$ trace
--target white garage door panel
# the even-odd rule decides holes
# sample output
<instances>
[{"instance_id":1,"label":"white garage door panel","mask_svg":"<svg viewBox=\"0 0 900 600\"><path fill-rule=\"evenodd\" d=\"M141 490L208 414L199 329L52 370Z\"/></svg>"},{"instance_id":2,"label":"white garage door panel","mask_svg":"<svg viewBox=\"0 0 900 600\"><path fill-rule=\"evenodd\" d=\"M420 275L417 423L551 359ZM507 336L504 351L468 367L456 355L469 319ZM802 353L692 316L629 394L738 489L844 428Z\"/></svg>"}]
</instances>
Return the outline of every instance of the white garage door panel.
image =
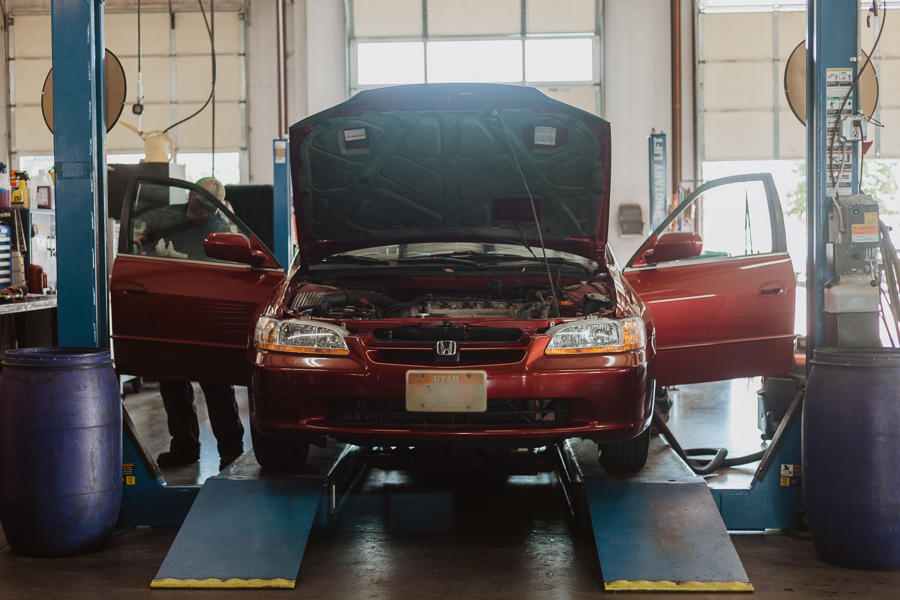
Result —
<instances>
[{"instance_id":1,"label":"white garage door panel","mask_svg":"<svg viewBox=\"0 0 900 600\"><path fill-rule=\"evenodd\" d=\"M14 56L17 58L50 57L52 53L51 46L51 21L49 15L16 15L14 19Z\"/></svg>"},{"instance_id":2,"label":"white garage door panel","mask_svg":"<svg viewBox=\"0 0 900 600\"><path fill-rule=\"evenodd\" d=\"M237 102L221 103L217 101L216 106L216 147L218 151L228 148L241 148L241 113L240 106ZM210 147L211 119L210 107L207 107L202 113L177 127L177 136L179 150L186 151L209 151ZM181 114L180 119L198 109L201 103L195 104L183 104L179 106Z\"/></svg>"},{"instance_id":3,"label":"white garage door panel","mask_svg":"<svg viewBox=\"0 0 900 600\"><path fill-rule=\"evenodd\" d=\"M518 34L521 28L521 0L494 0L487 2L483 0L428 0L428 20L429 36L456 35Z\"/></svg>"},{"instance_id":4,"label":"white garage door panel","mask_svg":"<svg viewBox=\"0 0 900 600\"><path fill-rule=\"evenodd\" d=\"M39 58L37 59L19 59L15 61L15 101L17 105L40 104L43 85L52 63L49 58Z\"/></svg>"},{"instance_id":5,"label":"white garage door panel","mask_svg":"<svg viewBox=\"0 0 900 600\"><path fill-rule=\"evenodd\" d=\"M145 58L142 61L143 90L145 102L169 102L171 98L171 84L169 70L170 58ZM127 102L133 103L137 94L137 58L119 58L125 72L127 87Z\"/></svg>"},{"instance_id":6,"label":"white garage door panel","mask_svg":"<svg viewBox=\"0 0 900 600\"><path fill-rule=\"evenodd\" d=\"M180 101L187 102L197 101L204 102L209 95L211 82L211 61L209 57L199 56L181 57L176 59L177 79L177 93ZM216 101L240 100L240 93L239 58L235 56L218 56L216 71Z\"/></svg>"},{"instance_id":7,"label":"white garage door panel","mask_svg":"<svg viewBox=\"0 0 900 600\"><path fill-rule=\"evenodd\" d=\"M880 53L882 57L900 58L900 20L896 11L890 11L886 21L880 44ZM865 17L862 13L860 17L861 30L860 34L861 46L868 52L874 41L874 36L871 29L865 29Z\"/></svg>"},{"instance_id":8,"label":"white garage door panel","mask_svg":"<svg viewBox=\"0 0 900 600\"><path fill-rule=\"evenodd\" d=\"M882 153L880 158L896 158L900 157L900 134L890 135L887 131L882 135L881 144ZM885 123L900 123L900 109L882 109L880 120Z\"/></svg>"},{"instance_id":9,"label":"white garage door panel","mask_svg":"<svg viewBox=\"0 0 900 600\"><path fill-rule=\"evenodd\" d=\"M770 159L773 152L773 114L769 112L729 112L725 113L707 112L705 116L705 160L739 160Z\"/></svg>"},{"instance_id":10,"label":"white garage door panel","mask_svg":"<svg viewBox=\"0 0 900 600\"><path fill-rule=\"evenodd\" d=\"M595 113L596 109L596 104L594 90L593 86L567 86L565 87L539 87L540 90L552 98L570 104L588 112Z\"/></svg>"},{"instance_id":11,"label":"white garage door panel","mask_svg":"<svg viewBox=\"0 0 900 600\"><path fill-rule=\"evenodd\" d=\"M176 53L181 54L209 54L210 48L208 33L201 14L197 12L183 13L178 12L176 16ZM217 53L228 54L235 54L239 52L239 20L236 12L221 12L217 11L215 17L215 48ZM207 10L207 19L211 16Z\"/></svg>"},{"instance_id":12,"label":"white garage door panel","mask_svg":"<svg viewBox=\"0 0 900 600\"><path fill-rule=\"evenodd\" d=\"M772 54L773 16L768 13L738 13L736 14L704 14L705 53L706 59L725 60L771 59Z\"/></svg>"},{"instance_id":13,"label":"white garage door panel","mask_svg":"<svg viewBox=\"0 0 900 600\"><path fill-rule=\"evenodd\" d=\"M732 63L712 63L705 66L704 106L708 109L734 109L771 108L773 101L773 76L771 62L748 63L743 61Z\"/></svg>"},{"instance_id":14,"label":"white garage door panel","mask_svg":"<svg viewBox=\"0 0 900 600\"><path fill-rule=\"evenodd\" d=\"M596 26L595 7L595 0L529 0L526 4L526 24L528 33L584 33L593 32Z\"/></svg>"},{"instance_id":15,"label":"white garage door panel","mask_svg":"<svg viewBox=\"0 0 900 600\"><path fill-rule=\"evenodd\" d=\"M418 37L422 35L422 0L354 0L354 32L357 37Z\"/></svg>"},{"instance_id":16,"label":"white garage door panel","mask_svg":"<svg viewBox=\"0 0 900 600\"><path fill-rule=\"evenodd\" d=\"M878 105L884 108L900 108L900 74L900 58L881 60L878 69L878 75L880 83ZM900 130L896 126L900 124L894 122L882 121L894 126L893 128L900 136ZM894 82L893 85L885 85L889 82Z\"/></svg>"},{"instance_id":17,"label":"white garage door panel","mask_svg":"<svg viewBox=\"0 0 900 600\"><path fill-rule=\"evenodd\" d=\"M781 159L805 159L806 155L806 129L794 115L790 110L779 112L779 150Z\"/></svg>"},{"instance_id":18,"label":"white garage door panel","mask_svg":"<svg viewBox=\"0 0 900 600\"><path fill-rule=\"evenodd\" d=\"M798 43L805 40L806 34L806 12L784 12L779 14L779 55L782 61L787 61L791 53Z\"/></svg>"},{"instance_id":19,"label":"white garage door panel","mask_svg":"<svg viewBox=\"0 0 900 600\"><path fill-rule=\"evenodd\" d=\"M111 13L107 12L104 18L104 30L106 47L119 56L137 56L137 15L133 13ZM170 43L168 34L169 28L169 17L167 13L155 13L143 11L141 17L141 46L143 55L168 55Z\"/></svg>"},{"instance_id":20,"label":"white garage door panel","mask_svg":"<svg viewBox=\"0 0 900 600\"><path fill-rule=\"evenodd\" d=\"M176 59L173 64L178 70L175 84L176 98L172 97L172 61L170 57L170 40L169 15L165 12L144 12L141 17L143 86L145 105L142 123L143 131L162 130L174 122L172 102L188 103L176 109L183 117L196 110L209 94L210 86L209 41L200 12L177 12L176 17ZM16 154L40 154L53 152L52 135L44 124L40 109L41 88L51 65L51 28L49 15L15 15L12 28L14 59L10 64L14 79L12 98L18 106L14 113L13 149ZM217 62L217 150L240 148L242 136L241 81L240 39L243 25L236 11L218 11L215 18ZM125 71L127 86L126 104L122 118L137 127L137 117L130 112L137 93L137 16L135 12L107 12L104 21L105 44L118 56ZM210 143L210 118L208 107L204 114L178 128L182 150L208 150ZM139 136L118 124L107 136L107 152L142 152L143 143Z\"/></svg>"},{"instance_id":21,"label":"white garage door panel","mask_svg":"<svg viewBox=\"0 0 900 600\"><path fill-rule=\"evenodd\" d=\"M53 152L53 138L43 119L41 108L37 107L18 107L15 112L17 138L17 151L21 153L30 153L37 154Z\"/></svg>"}]
</instances>

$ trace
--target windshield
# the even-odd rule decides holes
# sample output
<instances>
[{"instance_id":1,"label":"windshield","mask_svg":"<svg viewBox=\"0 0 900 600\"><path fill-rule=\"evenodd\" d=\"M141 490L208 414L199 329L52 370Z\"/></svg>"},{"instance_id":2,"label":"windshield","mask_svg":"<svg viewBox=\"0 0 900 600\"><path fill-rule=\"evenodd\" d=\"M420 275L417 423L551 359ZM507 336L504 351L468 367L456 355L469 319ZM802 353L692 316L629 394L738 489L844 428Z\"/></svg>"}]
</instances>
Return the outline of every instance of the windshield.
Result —
<instances>
[{"instance_id":1,"label":"windshield","mask_svg":"<svg viewBox=\"0 0 900 600\"><path fill-rule=\"evenodd\" d=\"M543 261L544 253L540 247L528 247L523 245L486 242L437 242L435 243L422 243L396 244L364 248L332 255L326 258L322 262L341 262L345 258L356 258L367 260L390 262L402 262L406 260L417 260L465 255L478 256L488 260L495 259L512 259L519 258L531 261L536 260ZM592 270L598 267L596 262L583 256L547 248L546 255L549 260L555 262L567 262Z\"/></svg>"}]
</instances>

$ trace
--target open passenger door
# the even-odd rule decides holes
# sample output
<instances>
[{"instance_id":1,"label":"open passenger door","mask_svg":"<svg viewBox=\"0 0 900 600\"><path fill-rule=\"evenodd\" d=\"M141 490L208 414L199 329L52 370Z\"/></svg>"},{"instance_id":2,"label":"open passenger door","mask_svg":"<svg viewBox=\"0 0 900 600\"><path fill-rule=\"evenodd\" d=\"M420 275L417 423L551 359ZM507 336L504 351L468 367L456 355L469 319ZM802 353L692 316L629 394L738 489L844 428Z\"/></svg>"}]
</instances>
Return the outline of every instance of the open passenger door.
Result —
<instances>
[{"instance_id":1,"label":"open passenger door","mask_svg":"<svg viewBox=\"0 0 900 600\"><path fill-rule=\"evenodd\" d=\"M623 274L649 307L655 324L657 353L656 374L658 386L728 379L737 377L786 374L791 368L793 342L795 277L787 250L782 212L774 182L770 174L755 174L726 177L709 182L697 189L651 235L628 262Z\"/></svg>"},{"instance_id":2,"label":"open passenger door","mask_svg":"<svg viewBox=\"0 0 900 600\"><path fill-rule=\"evenodd\" d=\"M196 185L173 179L136 178L130 184L122 217L117 257L114 263L110 285L115 360L119 372L147 377L181 379L214 383L248 384L250 369L247 352L252 317L260 305L283 280L285 273L272 254L224 204Z\"/></svg>"}]
</instances>

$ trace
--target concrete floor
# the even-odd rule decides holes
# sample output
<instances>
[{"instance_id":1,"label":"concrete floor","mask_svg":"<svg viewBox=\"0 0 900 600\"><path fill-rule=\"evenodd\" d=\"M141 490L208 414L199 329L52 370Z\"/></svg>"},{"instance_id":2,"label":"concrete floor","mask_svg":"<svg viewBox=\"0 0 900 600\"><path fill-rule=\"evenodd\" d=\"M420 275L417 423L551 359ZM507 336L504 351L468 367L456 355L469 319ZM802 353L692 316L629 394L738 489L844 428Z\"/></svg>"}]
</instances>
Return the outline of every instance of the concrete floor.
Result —
<instances>
[{"instance_id":1,"label":"concrete floor","mask_svg":"<svg viewBox=\"0 0 900 600\"><path fill-rule=\"evenodd\" d=\"M0 536L0 598L189 597L260 597L287 594L319 599L374 598L591 598L603 593L601 574L592 538L571 523L554 474L496 480L469 478L436 484L454 494L453 527L446 527L446 519L434 519L434 527L409 531L379 513L344 519L329 530L313 530L294 591L247 592L150 590L149 585L174 538L176 530L139 528L114 537L106 550L90 555L61 559L35 559L13 555ZM731 536L759 598L812 598L827 597L900 598L900 572L862 572L828 566L817 559L810 540L782 534L753 535L739 534ZM740 455L760 448L759 432L755 429L757 380L688 386L678 390L670 424L685 446L725 445ZM125 404L154 455L167 447L165 422L158 394L151 389L128 397ZM217 472L215 445L206 423L202 423L202 456L199 465L166 471L169 482L201 481ZM403 472L374 470L358 494L377 494L380 487L414 485ZM711 483L735 485L747 480L752 468L733 471ZM709 594L654 594L654 598L693 598ZM246 420L246 394L240 393L242 412ZM198 388L198 408L205 417Z\"/></svg>"}]
</instances>

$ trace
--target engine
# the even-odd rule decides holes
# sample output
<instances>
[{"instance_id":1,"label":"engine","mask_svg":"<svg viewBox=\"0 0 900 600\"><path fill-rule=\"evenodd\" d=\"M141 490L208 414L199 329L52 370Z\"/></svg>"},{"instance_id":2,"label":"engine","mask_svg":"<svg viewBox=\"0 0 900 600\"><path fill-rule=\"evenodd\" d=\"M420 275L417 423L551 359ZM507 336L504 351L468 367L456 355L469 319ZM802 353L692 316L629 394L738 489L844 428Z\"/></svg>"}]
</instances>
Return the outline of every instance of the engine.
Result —
<instances>
[{"instance_id":1,"label":"engine","mask_svg":"<svg viewBox=\"0 0 900 600\"><path fill-rule=\"evenodd\" d=\"M459 319L512 319L516 320L549 319L557 316L556 301L550 289L538 289L522 290L508 298L469 295L449 296L427 294L411 298L393 298L371 290L349 289L319 285L308 285L299 289L291 303L292 312L320 318L343 319L418 318ZM609 297L593 288L588 292L579 289L574 292L571 287L559 290L559 315L573 317L604 312L612 307Z\"/></svg>"},{"instance_id":2,"label":"engine","mask_svg":"<svg viewBox=\"0 0 900 600\"><path fill-rule=\"evenodd\" d=\"M438 318L491 318L530 319L549 318L551 314L553 305L552 298L524 302L520 301L470 298L426 298L416 302L411 306L404 306L391 316L401 317Z\"/></svg>"}]
</instances>

